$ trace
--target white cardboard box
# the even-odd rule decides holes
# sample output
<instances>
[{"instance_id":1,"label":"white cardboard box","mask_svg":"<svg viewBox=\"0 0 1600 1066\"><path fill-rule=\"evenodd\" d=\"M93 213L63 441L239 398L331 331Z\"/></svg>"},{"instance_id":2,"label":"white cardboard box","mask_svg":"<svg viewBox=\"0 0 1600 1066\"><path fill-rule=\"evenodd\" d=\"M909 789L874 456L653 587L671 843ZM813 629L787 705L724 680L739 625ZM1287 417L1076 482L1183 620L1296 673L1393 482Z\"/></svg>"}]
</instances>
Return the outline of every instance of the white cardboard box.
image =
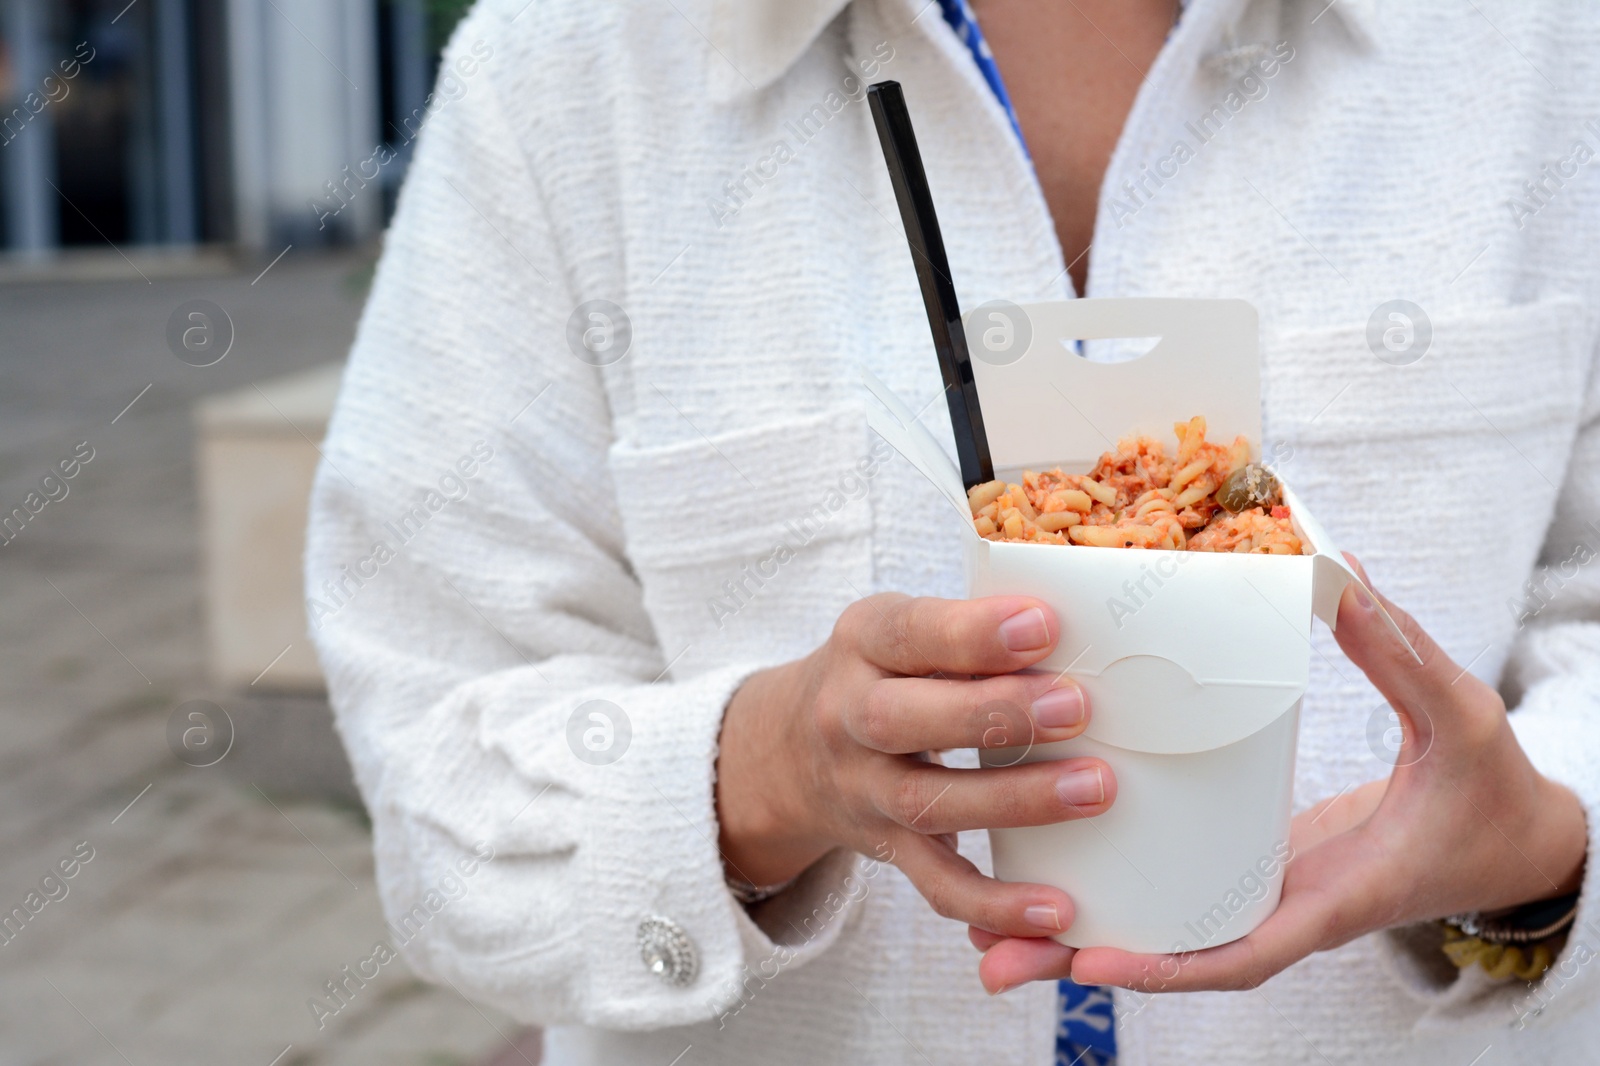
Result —
<instances>
[{"instance_id":1,"label":"white cardboard box","mask_svg":"<svg viewBox=\"0 0 1600 1066\"><path fill-rule=\"evenodd\" d=\"M1239 939L1268 918L1280 899L1288 840L1300 700L1308 683L1312 616L1333 627L1344 586L1357 577L1303 504L1284 490L1297 532L1316 554L1279 556L1104 548L985 541L974 532L959 471L928 431L887 387L870 377L866 385L886 407L869 415L873 427L939 487L966 523L968 595L1025 594L1047 601L1061 620L1061 642L1038 670L1070 675L1086 692L1091 715L1084 735L1069 742L980 750L986 767L1088 755L1104 759L1118 778L1117 800L1104 815L1050 826L990 830L996 877L1059 886L1075 899L1076 919L1057 940L1070 946L1111 946L1142 953L1193 950ZM1142 433L1170 443L1174 424L1205 415L1208 440L1226 444L1242 433L1259 458L1261 433L1257 312L1242 300L1082 299L1007 308L1001 356L984 344L997 320L990 304L965 317L968 342L997 477L1018 481L1022 468L1086 473L1120 437ZM1074 339L1160 337L1152 349L1129 362L1092 362L1075 353Z\"/></svg>"}]
</instances>

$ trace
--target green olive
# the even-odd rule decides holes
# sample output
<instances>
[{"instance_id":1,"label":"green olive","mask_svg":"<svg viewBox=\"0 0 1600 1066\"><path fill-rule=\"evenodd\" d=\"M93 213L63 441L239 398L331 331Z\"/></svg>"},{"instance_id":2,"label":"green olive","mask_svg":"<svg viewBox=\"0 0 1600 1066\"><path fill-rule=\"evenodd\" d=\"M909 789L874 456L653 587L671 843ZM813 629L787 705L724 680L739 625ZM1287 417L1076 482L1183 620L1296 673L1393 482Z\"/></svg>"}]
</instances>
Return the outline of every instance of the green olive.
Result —
<instances>
[{"instance_id":1,"label":"green olive","mask_svg":"<svg viewBox=\"0 0 1600 1066\"><path fill-rule=\"evenodd\" d=\"M1281 501L1281 486L1276 477L1261 464L1250 463L1228 475L1216 491L1215 498L1224 509L1232 513L1237 513L1252 507L1271 507Z\"/></svg>"}]
</instances>

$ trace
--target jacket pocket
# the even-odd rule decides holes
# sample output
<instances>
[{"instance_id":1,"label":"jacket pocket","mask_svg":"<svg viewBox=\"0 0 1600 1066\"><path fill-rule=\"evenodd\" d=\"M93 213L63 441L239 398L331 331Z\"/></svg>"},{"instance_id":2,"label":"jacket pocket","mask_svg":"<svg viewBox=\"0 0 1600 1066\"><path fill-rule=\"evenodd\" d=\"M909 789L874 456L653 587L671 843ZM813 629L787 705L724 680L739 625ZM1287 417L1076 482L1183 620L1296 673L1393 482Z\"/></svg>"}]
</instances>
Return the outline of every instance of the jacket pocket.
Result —
<instances>
[{"instance_id":1,"label":"jacket pocket","mask_svg":"<svg viewBox=\"0 0 1600 1066\"><path fill-rule=\"evenodd\" d=\"M1511 307L1436 312L1427 349L1418 357L1369 343L1365 322L1348 327L1286 331L1262 336L1266 424L1262 449L1342 547L1367 557L1398 601L1430 604L1422 619L1445 648L1465 660L1510 632L1514 616L1504 606L1527 576L1544 538L1566 473L1584 405L1595 341L1595 319L1577 300L1557 298Z\"/></svg>"},{"instance_id":2,"label":"jacket pocket","mask_svg":"<svg viewBox=\"0 0 1600 1066\"><path fill-rule=\"evenodd\" d=\"M614 445L609 460L623 522L626 553L644 589L644 602L675 675L684 676L731 662L781 662L803 655L825 640L843 607L871 591L872 482L893 452L869 430L860 409L843 408L815 416L796 418L664 446Z\"/></svg>"},{"instance_id":3,"label":"jacket pocket","mask_svg":"<svg viewBox=\"0 0 1600 1066\"><path fill-rule=\"evenodd\" d=\"M1391 321L1370 337L1366 322L1341 327L1289 330L1263 334L1264 386L1275 428L1312 441L1333 441L1357 432L1366 440L1420 441L1428 438L1494 436L1516 430L1575 422L1588 377L1595 340L1595 317L1576 299L1561 297L1512 307L1438 312L1426 326L1408 316Z\"/></svg>"}]
</instances>

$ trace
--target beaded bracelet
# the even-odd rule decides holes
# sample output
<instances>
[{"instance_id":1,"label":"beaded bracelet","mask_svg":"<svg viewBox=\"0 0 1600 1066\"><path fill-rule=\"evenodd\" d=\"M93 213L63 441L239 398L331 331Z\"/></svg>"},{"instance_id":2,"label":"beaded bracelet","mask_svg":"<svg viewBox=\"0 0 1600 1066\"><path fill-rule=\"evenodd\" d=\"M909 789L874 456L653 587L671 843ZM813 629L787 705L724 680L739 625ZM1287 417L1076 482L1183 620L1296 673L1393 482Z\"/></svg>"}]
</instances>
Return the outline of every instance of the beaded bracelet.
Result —
<instances>
[{"instance_id":1,"label":"beaded bracelet","mask_svg":"<svg viewBox=\"0 0 1600 1066\"><path fill-rule=\"evenodd\" d=\"M1453 916L1442 920L1445 938L1441 948L1454 965L1463 970L1477 963L1493 980L1506 980L1513 976L1529 982L1536 980L1550 967L1575 919L1578 895L1572 895L1529 904L1497 917L1489 917L1476 913Z\"/></svg>"}]
</instances>

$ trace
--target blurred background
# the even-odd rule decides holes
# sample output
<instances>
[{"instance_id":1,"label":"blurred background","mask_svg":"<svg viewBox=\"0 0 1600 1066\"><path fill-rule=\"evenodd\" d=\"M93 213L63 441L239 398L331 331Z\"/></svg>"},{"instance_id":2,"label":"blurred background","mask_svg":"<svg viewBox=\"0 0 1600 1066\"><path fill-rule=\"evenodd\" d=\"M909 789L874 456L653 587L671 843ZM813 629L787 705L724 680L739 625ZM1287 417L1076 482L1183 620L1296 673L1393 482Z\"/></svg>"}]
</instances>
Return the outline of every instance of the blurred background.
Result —
<instances>
[{"instance_id":1,"label":"blurred background","mask_svg":"<svg viewBox=\"0 0 1600 1066\"><path fill-rule=\"evenodd\" d=\"M0 1066L47 1064L535 1064L538 1036L449 990L422 985L398 961L371 971L375 943L389 940L373 886L369 827L334 732L304 620L299 571L307 493L338 379L415 136L427 125L439 49L469 0L0 0L0 589L0 1027Z\"/></svg>"}]
</instances>

